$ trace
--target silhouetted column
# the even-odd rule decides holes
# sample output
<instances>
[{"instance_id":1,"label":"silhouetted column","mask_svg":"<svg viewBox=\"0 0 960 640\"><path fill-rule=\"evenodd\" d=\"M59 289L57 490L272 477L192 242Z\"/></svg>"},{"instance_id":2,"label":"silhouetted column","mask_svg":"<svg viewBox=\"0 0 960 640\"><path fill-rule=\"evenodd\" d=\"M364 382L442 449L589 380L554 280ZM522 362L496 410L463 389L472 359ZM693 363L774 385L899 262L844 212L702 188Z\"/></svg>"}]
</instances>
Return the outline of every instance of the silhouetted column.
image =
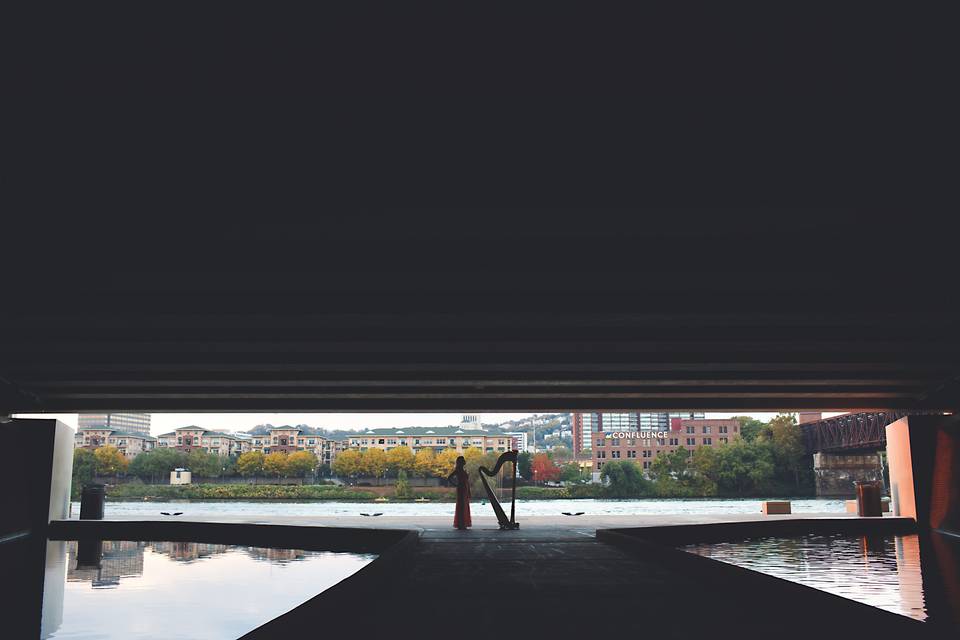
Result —
<instances>
[{"instance_id":1,"label":"silhouetted column","mask_svg":"<svg viewBox=\"0 0 960 640\"><path fill-rule=\"evenodd\" d=\"M904 417L886 427L887 449L893 514L915 518L921 528L936 528L960 532L960 460L957 455L960 448L960 423L957 416L925 415Z\"/></svg>"}]
</instances>

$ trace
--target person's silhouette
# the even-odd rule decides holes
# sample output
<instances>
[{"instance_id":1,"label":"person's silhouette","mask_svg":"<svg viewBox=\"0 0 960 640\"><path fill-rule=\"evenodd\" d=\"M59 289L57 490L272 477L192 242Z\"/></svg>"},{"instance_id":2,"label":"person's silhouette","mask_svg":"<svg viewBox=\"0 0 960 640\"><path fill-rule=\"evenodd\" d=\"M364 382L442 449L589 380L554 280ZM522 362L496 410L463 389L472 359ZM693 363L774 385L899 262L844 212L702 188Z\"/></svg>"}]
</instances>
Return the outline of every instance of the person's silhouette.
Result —
<instances>
[{"instance_id":1,"label":"person's silhouette","mask_svg":"<svg viewBox=\"0 0 960 640\"><path fill-rule=\"evenodd\" d=\"M456 506L454 522L454 527L461 530L465 530L472 525L470 509L470 495L469 476L465 469L465 459L462 455L457 457L455 469L448 477L448 481L453 482L457 490Z\"/></svg>"}]
</instances>

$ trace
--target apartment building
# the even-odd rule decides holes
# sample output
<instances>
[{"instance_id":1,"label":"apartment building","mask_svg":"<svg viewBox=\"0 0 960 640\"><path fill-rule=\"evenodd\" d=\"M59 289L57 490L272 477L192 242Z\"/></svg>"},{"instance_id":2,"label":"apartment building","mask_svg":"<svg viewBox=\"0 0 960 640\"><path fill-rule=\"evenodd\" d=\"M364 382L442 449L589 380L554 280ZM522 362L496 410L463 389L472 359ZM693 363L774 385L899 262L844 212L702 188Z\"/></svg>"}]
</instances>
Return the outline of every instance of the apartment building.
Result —
<instances>
[{"instance_id":1,"label":"apartment building","mask_svg":"<svg viewBox=\"0 0 960 640\"><path fill-rule=\"evenodd\" d=\"M102 446L112 446L118 449L125 457L132 459L141 453L153 450L158 445L158 439L154 437L140 433L127 432L116 428L104 427L82 427L75 433L74 440L75 448L85 448L94 450Z\"/></svg>"},{"instance_id":2,"label":"apartment building","mask_svg":"<svg viewBox=\"0 0 960 640\"><path fill-rule=\"evenodd\" d=\"M348 443L349 447L364 450L371 448L389 450L398 446L406 446L416 452L424 448L430 448L438 452L452 447L461 453L468 448L475 447L486 453L492 452L501 453L514 449L515 438L505 432L467 429L457 426L450 427L435 427L387 428L369 429L349 438Z\"/></svg>"},{"instance_id":3,"label":"apartment building","mask_svg":"<svg viewBox=\"0 0 960 640\"><path fill-rule=\"evenodd\" d=\"M264 426L258 427L244 434L249 440L249 449L267 454L274 452L284 452L288 453L307 450L315 454L320 464L331 464L336 455L346 447L346 441L333 439L323 436L317 430L301 425L296 426Z\"/></svg>"},{"instance_id":4,"label":"apartment building","mask_svg":"<svg viewBox=\"0 0 960 640\"><path fill-rule=\"evenodd\" d=\"M225 457L235 455L239 455L251 449L250 440L243 434L238 434L208 430L198 426L186 426L164 434L157 436L158 446L173 448L188 453L194 450L199 449Z\"/></svg>"}]
</instances>

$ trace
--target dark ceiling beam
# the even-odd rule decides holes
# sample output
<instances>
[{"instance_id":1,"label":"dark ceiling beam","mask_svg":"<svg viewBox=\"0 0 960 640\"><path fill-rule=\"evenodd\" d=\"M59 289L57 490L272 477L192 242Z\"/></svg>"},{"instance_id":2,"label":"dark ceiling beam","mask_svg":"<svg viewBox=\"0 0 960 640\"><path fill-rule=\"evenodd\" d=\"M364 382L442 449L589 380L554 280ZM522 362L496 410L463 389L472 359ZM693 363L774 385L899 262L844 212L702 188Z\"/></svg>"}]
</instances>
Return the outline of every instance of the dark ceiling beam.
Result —
<instances>
[{"instance_id":1,"label":"dark ceiling beam","mask_svg":"<svg viewBox=\"0 0 960 640\"><path fill-rule=\"evenodd\" d=\"M768 398L728 398L674 399L652 398L639 403L619 398L587 398L577 399L550 397L540 398L489 397L474 399L455 397L416 397L382 398L364 396L338 399L310 399L294 398L283 400L240 396L232 399L179 397L146 399L142 398L76 399L44 401L42 407L12 407L13 412L42 411L55 413L86 411L209 412L360 412L451 411L455 412L552 411L644 410L651 411L688 411L693 409L707 411L738 411L821 410L942 409L938 407L921 406L905 399L870 402L849 398L825 399L821 397L786 399L779 396ZM953 406L941 408L951 411Z\"/></svg>"}]
</instances>

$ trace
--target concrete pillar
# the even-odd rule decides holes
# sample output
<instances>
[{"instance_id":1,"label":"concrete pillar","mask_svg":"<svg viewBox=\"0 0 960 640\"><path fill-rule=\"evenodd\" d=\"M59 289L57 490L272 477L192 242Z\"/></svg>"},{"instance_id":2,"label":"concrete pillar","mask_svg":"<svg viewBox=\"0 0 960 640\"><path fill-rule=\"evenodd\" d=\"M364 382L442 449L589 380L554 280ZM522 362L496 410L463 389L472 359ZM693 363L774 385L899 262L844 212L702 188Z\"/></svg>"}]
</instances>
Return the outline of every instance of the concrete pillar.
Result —
<instances>
[{"instance_id":1,"label":"concrete pillar","mask_svg":"<svg viewBox=\"0 0 960 640\"><path fill-rule=\"evenodd\" d=\"M32 531L41 534L50 520L67 518L71 490L74 430L54 419L15 419L10 422L0 424L0 433L7 451L16 453L5 458L5 477L17 479L0 492L0 536Z\"/></svg>"},{"instance_id":2,"label":"concrete pillar","mask_svg":"<svg viewBox=\"0 0 960 640\"><path fill-rule=\"evenodd\" d=\"M893 514L915 518L920 526L960 533L960 420L955 416L925 415L904 417L886 427L887 449Z\"/></svg>"},{"instance_id":3,"label":"concrete pillar","mask_svg":"<svg viewBox=\"0 0 960 640\"><path fill-rule=\"evenodd\" d=\"M50 520L66 518L68 514L72 474L72 464L74 432L71 428L55 420L18 419L0 424L0 433L6 449L14 454L5 458L4 473L10 480L0 492L0 563L9 584L17 587L6 592L2 637L18 638L41 637L42 604L44 600L44 589L48 591L48 602L54 608L46 610L51 630L56 624L57 582L63 583L63 575L52 575L49 586L44 581L48 549L56 558L58 542L47 547L47 526Z\"/></svg>"},{"instance_id":4,"label":"concrete pillar","mask_svg":"<svg viewBox=\"0 0 960 640\"><path fill-rule=\"evenodd\" d=\"M856 496L855 481L879 481L883 484L883 475L882 462L878 453L839 454L819 452L814 454L814 470L817 496L826 497L852 497Z\"/></svg>"}]
</instances>

